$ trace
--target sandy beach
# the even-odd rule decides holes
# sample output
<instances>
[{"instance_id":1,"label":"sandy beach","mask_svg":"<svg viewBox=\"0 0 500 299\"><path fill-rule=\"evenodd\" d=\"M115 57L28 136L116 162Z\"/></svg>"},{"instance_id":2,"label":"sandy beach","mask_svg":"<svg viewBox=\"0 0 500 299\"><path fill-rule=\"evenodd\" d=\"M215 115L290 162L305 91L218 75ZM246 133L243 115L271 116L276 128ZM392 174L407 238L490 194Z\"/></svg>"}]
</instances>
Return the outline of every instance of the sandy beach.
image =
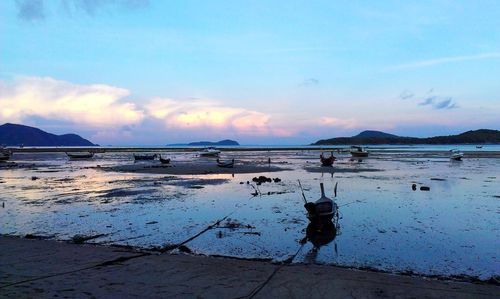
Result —
<instances>
[{"instance_id":1,"label":"sandy beach","mask_svg":"<svg viewBox=\"0 0 500 299\"><path fill-rule=\"evenodd\" d=\"M245 260L177 254L162 254L125 248L88 245L79 245L47 240L30 240L21 238L1 236L0 241L0 296L6 298L51 298L55 297L82 298L167 298L171 297L204 298L321 298L329 297L346 298L496 298L500 290L498 286L410 277L317 265L293 265Z\"/></svg>"}]
</instances>

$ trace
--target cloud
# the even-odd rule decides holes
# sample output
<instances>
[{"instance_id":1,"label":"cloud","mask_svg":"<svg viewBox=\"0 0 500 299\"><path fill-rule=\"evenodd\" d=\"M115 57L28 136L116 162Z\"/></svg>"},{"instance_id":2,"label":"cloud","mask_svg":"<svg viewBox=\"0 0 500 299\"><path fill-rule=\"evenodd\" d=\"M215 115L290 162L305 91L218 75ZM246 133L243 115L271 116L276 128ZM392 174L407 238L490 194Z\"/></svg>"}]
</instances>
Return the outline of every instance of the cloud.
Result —
<instances>
[{"instance_id":1,"label":"cloud","mask_svg":"<svg viewBox=\"0 0 500 299\"><path fill-rule=\"evenodd\" d=\"M249 109L225 106L216 101L203 99L197 99L179 100L160 98L156 98L146 105L146 109L147 113L157 119L162 120L166 128L170 128L188 130L205 130L248 135L263 135L286 134L284 131L272 129L270 123L271 116L267 114Z\"/></svg>"},{"instance_id":2,"label":"cloud","mask_svg":"<svg viewBox=\"0 0 500 299\"><path fill-rule=\"evenodd\" d=\"M99 84L81 85L57 80L47 77L43 78L37 77L22 77L9 84L4 83L0 84L0 118L2 122L22 122L27 119L38 117L58 121L64 121L75 124L97 128L114 128L138 123L142 121L145 114L132 103L119 101L130 94L128 90L107 85Z\"/></svg>"},{"instance_id":3,"label":"cloud","mask_svg":"<svg viewBox=\"0 0 500 299\"><path fill-rule=\"evenodd\" d=\"M417 105L423 106L427 105L431 105L435 102L433 101L437 98L435 96L429 97L425 99Z\"/></svg>"},{"instance_id":4,"label":"cloud","mask_svg":"<svg viewBox=\"0 0 500 299\"><path fill-rule=\"evenodd\" d=\"M347 129L355 128L357 126L357 122L353 119L343 119L332 117L321 117L319 120L319 125L323 126L334 127L338 127L342 128Z\"/></svg>"},{"instance_id":5,"label":"cloud","mask_svg":"<svg viewBox=\"0 0 500 299\"><path fill-rule=\"evenodd\" d=\"M317 85L319 84L319 80L315 78L307 78L309 79L305 79L300 85L301 86L310 86Z\"/></svg>"},{"instance_id":6,"label":"cloud","mask_svg":"<svg viewBox=\"0 0 500 299\"><path fill-rule=\"evenodd\" d=\"M404 90L399 96L399 98L403 100L410 99L414 97L414 93L413 93L408 90Z\"/></svg>"},{"instance_id":7,"label":"cloud","mask_svg":"<svg viewBox=\"0 0 500 299\"><path fill-rule=\"evenodd\" d=\"M425 106L429 105L433 107L433 108L437 110L458 108L458 104L454 103L451 97L445 98L440 98L436 96L432 96L425 99L421 102L418 104L421 106Z\"/></svg>"},{"instance_id":8,"label":"cloud","mask_svg":"<svg viewBox=\"0 0 500 299\"><path fill-rule=\"evenodd\" d=\"M58 0L60 1L53 0L49 1L43 0L16 0L18 11L18 16L21 20L28 21L40 21L46 18L45 10L55 10L61 8L68 14L73 15L82 13L86 15L94 16L103 11L107 12L119 9L125 9L132 10L146 8L149 4L149 0Z\"/></svg>"},{"instance_id":9,"label":"cloud","mask_svg":"<svg viewBox=\"0 0 500 299\"><path fill-rule=\"evenodd\" d=\"M392 66L385 70L398 70L415 68L419 68L437 65L454 62L469 61L473 60L496 59L500 59L500 52L491 52L489 53L483 53L474 55L456 56L445 57L433 59L424 60L403 64Z\"/></svg>"},{"instance_id":10,"label":"cloud","mask_svg":"<svg viewBox=\"0 0 500 299\"><path fill-rule=\"evenodd\" d=\"M91 16L97 15L96 14L101 11L105 11L111 9L121 8L130 9L138 9L143 8L149 5L149 0L62 0L63 7L70 13L77 12L83 12Z\"/></svg>"},{"instance_id":11,"label":"cloud","mask_svg":"<svg viewBox=\"0 0 500 299\"><path fill-rule=\"evenodd\" d=\"M16 4L18 9L18 17L25 21L37 21L45 19L44 4L43 0L16 0Z\"/></svg>"}]
</instances>

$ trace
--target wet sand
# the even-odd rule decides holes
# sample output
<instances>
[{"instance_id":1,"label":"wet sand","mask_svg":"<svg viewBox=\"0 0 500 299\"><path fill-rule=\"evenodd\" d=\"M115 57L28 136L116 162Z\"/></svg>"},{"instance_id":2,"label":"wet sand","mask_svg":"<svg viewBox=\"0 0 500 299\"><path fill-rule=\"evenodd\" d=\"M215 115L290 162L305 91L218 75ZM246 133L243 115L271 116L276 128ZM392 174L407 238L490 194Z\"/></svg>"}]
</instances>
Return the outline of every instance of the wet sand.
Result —
<instances>
[{"instance_id":1,"label":"wet sand","mask_svg":"<svg viewBox=\"0 0 500 299\"><path fill-rule=\"evenodd\" d=\"M47 240L33 240L11 237L0 236L0 296L8 298L39 298L70 297L122 298L137 297L144 298L175 297L220 298L325 298L329 297L344 298L348 297L365 298L497 298L500 288L494 285L444 281L347 269L330 266L275 264L257 261L176 254L162 254L125 248L88 245L79 245Z\"/></svg>"},{"instance_id":2,"label":"wet sand","mask_svg":"<svg viewBox=\"0 0 500 299\"><path fill-rule=\"evenodd\" d=\"M216 174L239 174L252 173L275 172L286 170L285 168L274 166L252 164L237 164L232 168L228 168L218 167L213 160L211 163L198 163L194 162L184 163L173 163L169 165L142 163L115 166L111 167L100 167L101 170L118 172L131 173L159 174L182 175L193 175Z\"/></svg>"},{"instance_id":3,"label":"wet sand","mask_svg":"<svg viewBox=\"0 0 500 299\"><path fill-rule=\"evenodd\" d=\"M89 160L69 160L64 153L15 153L11 163L19 165L0 171L0 234L22 236L29 234L47 237L57 240L71 240L79 235L93 237L92 243L104 245L128 245L145 250L163 248L182 243L194 254L240 258L253 258L281 263L299 250L291 264L313 263L397 273L476 281L498 280L498 199L500 192L497 173L500 162L492 152L485 153L495 158L468 158L461 162L450 161L445 151L412 152L373 152L368 159L352 159L348 153L339 154L330 174L320 164L317 151L307 151L225 152L220 157L225 161L235 158L237 165L232 169L219 169L215 164L215 159L198 157L196 153L172 152L164 155L172 159L172 167L162 167L158 160L134 163L132 152L99 153ZM333 195L335 183L339 183L337 202L341 213L340 226L332 241L318 250L309 242L302 246L300 242L307 233L307 223L298 178L302 184L307 200L315 200L320 192L318 183L323 182L328 196ZM258 184L252 178L262 176L280 180ZM270 173L267 158L272 158L271 167L283 168L279 173ZM133 172L109 171L121 167L130 167ZM427 191L421 191L419 187L428 187ZM214 225L220 218L226 221ZM249 172L236 172L238 168Z\"/></svg>"}]
</instances>

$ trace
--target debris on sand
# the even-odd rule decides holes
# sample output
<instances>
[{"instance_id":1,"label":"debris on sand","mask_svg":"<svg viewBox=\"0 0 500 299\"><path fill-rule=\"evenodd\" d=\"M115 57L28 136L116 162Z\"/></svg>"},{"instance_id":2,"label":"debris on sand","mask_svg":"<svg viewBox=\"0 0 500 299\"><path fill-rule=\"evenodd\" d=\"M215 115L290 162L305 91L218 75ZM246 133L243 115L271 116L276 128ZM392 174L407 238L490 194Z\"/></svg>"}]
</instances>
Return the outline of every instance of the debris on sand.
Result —
<instances>
[{"instance_id":1,"label":"debris on sand","mask_svg":"<svg viewBox=\"0 0 500 299\"><path fill-rule=\"evenodd\" d=\"M269 183L274 181L276 183L281 182L281 179L279 178L269 178L265 176L258 176L260 177L255 177L251 180L259 185L263 183L269 182Z\"/></svg>"},{"instance_id":2,"label":"debris on sand","mask_svg":"<svg viewBox=\"0 0 500 299\"><path fill-rule=\"evenodd\" d=\"M159 221L149 221L151 222L147 222L146 225L155 224L159 223L157 222Z\"/></svg>"},{"instance_id":3,"label":"debris on sand","mask_svg":"<svg viewBox=\"0 0 500 299\"><path fill-rule=\"evenodd\" d=\"M265 177L267 176L261 176L257 177L254 177L252 180L252 181L257 183L260 184L268 182L272 182L272 179L270 178Z\"/></svg>"},{"instance_id":4,"label":"debris on sand","mask_svg":"<svg viewBox=\"0 0 500 299\"><path fill-rule=\"evenodd\" d=\"M107 234L103 234L91 235L89 236L77 234L78 235L74 235L71 240L74 244L82 244L87 241L98 238L104 236L108 235Z\"/></svg>"},{"instance_id":5,"label":"debris on sand","mask_svg":"<svg viewBox=\"0 0 500 299\"><path fill-rule=\"evenodd\" d=\"M192 250L188 247L185 245L180 245L177 249L180 251L178 252L187 253L192 253Z\"/></svg>"},{"instance_id":6,"label":"debris on sand","mask_svg":"<svg viewBox=\"0 0 500 299\"><path fill-rule=\"evenodd\" d=\"M420 189L422 191L430 191L430 187L426 186L421 186Z\"/></svg>"},{"instance_id":7,"label":"debris on sand","mask_svg":"<svg viewBox=\"0 0 500 299\"><path fill-rule=\"evenodd\" d=\"M413 185L412 183L412 190L415 191L416 191L417 187L418 186L414 183Z\"/></svg>"},{"instance_id":8,"label":"debris on sand","mask_svg":"<svg viewBox=\"0 0 500 299\"><path fill-rule=\"evenodd\" d=\"M248 224L246 225L242 223L235 219L228 218L225 222L219 225L218 228L227 228L232 230L241 228L245 228L249 229L256 228L253 226Z\"/></svg>"},{"instance_id":9,"label":"debris on sand","mask_svg":"<svg viewBox=\"0 0 500 299\"><path fill-rule=\"evenodd\" d=\"M429 180L440 181L446 181L446 179L438 178L432 178Z\"/></svg>"},{"instance_id":10,"label":"debris on sand","mask_svg":"<svg viewBox=\"0 0 500 299\"><path fill-rule=\"evenodd\" d=\"M30 239L41 240L50 239L54 238L54 235L46 236L37 235L33 234L27 234L23 237L26 239Z\"/></svg>"}]
</instances>

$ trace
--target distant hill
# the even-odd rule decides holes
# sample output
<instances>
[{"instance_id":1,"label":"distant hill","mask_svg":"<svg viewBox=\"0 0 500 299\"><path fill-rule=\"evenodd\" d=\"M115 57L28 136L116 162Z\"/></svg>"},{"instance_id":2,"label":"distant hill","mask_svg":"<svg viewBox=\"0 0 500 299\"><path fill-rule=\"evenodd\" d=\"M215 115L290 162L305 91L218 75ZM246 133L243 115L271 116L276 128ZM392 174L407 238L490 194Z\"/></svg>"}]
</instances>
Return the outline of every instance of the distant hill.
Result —
<instances>
[{"instance_id":1,"label":"distant hill","mask_svg":"<svg viewBox=\"0 0 500 299\"><path fill-rule=\"evenodd\" d=\"M240 145L237 141L226 139L227 140L223 140L216 142L205 141L193 142L185 144L171 144L169 145L176 146L236 146Z\"/></svg>"},{"instance_id":2,"label":"distant hill","mask_svg":"<svg viewBox=\"0 0 500 299\"><path fill-rule=\"evenodd\" d=\"M357 144L500 144L500 130L479 129L481 130L469 131L456 135L430 137L426 138L402 137L382 132L374 131L365 131L353 137L343 137L320 140L311 145L334 145Z\"/></svg>"},{"instance_id":3,"label":"distant hill","mask_svg":"<svg viewBox=\"0 0 500 299\"><path fill-rule=\"evenodd\" d=\"M0 145L15 146L23 145L26 146L93 146L96 145L78 135L74 134L55 135L36 128L17 124L6 123L6 124L0 126Z\"/></svg>"},{"instance_id":4,"label":"distant hill","mask_svg":"<svg viewBox=\"0 0 500 299\"><path fill-rule=\"evenodd\" d=\"M354 138L398 138L399 136L383 132L379 131L366 130L362 132L355 136L352 137Z\"/></svg>"}]
</instances>

